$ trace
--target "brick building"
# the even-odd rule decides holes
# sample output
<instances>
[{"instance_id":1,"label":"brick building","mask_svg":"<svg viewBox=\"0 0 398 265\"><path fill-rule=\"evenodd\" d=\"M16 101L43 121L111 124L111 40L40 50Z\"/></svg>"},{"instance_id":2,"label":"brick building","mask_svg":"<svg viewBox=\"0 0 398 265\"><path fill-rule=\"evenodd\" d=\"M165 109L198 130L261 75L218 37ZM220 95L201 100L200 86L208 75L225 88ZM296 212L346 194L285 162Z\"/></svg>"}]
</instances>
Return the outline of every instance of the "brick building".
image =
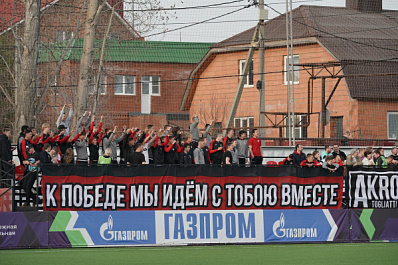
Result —
<instances>
[{"instance_id":1,"label":"brick building","mask_svg":"<svg viewBox=\"0 0 398 265\"><path fill-rule=\"evenodd\" d=\"M330 122L325 126L324 137L341 137L344 131L349 131L352 138L396 139L398 130L398 60L398 11L381 10L381 0L369 1L371 5L363 5L363 1L355 1L347 0L347 7L301 6L293 10L294 75L295 113L294 121L296 125L295 134L296 138L321 138L322 124L319 119L324 105L325 113L330 113ZM224 127L237 89L242 67L250 46L255 28L252 28L214 45L192 72L184 94L180 110L189 110L191 115L200 115L214 118L219 127ZM265 108L266 124L265 137L287 137L287 104L286 51L286 32L285 15L280 16L265 22ZM259 93L257 88L259 57L256 49L248 76L244 76L245 84L235 118L235 128L259 126ZM202 128L207 120L202 119Z\"/></svg>"},{"instance_id":2,"label":"brick building","mask_svg":"<svg viewBox=\"0 0 398 265\"><path fill-rule=\"evenodd\" d=\"M180 111L179 108L189 74L194 67L208 50L211 44L201 43L168 42L148 41L136 41L128 40L124 41L108 40L104 54L104 61L100 83L99 108L97 115L104 115L107 121L105 125L132 126L142 128L151 123L157 128L161 127L166 124L172 124L187 128L189 124L189 115L187 111ZM64 60L65 65L56 79L57 81L52 87L52 91L49 96L49 102L56 102L55 106L61 106L63 102L70 103L68 99L72 98L74 90L78 82L79 61L82 53L82 39L76 39ZM63 47L57 43L40 51L39 62L39 69L43 72L42 76L48 76L47 69L54 69L54 64L58 61ZM94 76L90 90L91 100L93 99L95 77L98 71L95 64L93 68ZM97 40L95 47L100 47L102 42ZM53 112L51 120L56 118L57 112Z\"/></svg>"},{"instance_id":3,"label":"brick building","mask_svg":"<svg viewBox=\"0 0 398 265\"><path fill-rule=\"evenodd\" d=\"M95 38L94 60L92 66L90 79L92 84L90 90L89 109L93 107L94 93L94 86L99 70L99 62L102 40L110 22L110 30L106 44L100 76L100 91L97 115L105 115L105 126L123 125L143 127L149 124L159 127L169 123L186 128L189 123L188 111L179 111L179 107L189 74L207 51L211 44L203 43L153 42L144 40L124 18L123 7L123 1L113 0L108 0L106 4L99 15ZM40 120L54 125L63 104L73 104L79 76L79 67L83 43L84 25L86 10L81 0L42 0L40 28L40 46L38 70L37 91L37 98L46 97L46 103L41 112ZM1 34L10 38L11 44L13 36L10 29L14 24L19 32L23 30L24 5L15 0L7 0L0 3L1 10L9 10L2 15L0 24ZM55 70L61 60L62 65L58 74ZM111 21L112 6L115 6L115 13ZM47 94L43 93L47 85L51 86ZM68 47L68 40L74 40ZM50 82L54 74L54 80Z\"/></svg>"}]
</instances>

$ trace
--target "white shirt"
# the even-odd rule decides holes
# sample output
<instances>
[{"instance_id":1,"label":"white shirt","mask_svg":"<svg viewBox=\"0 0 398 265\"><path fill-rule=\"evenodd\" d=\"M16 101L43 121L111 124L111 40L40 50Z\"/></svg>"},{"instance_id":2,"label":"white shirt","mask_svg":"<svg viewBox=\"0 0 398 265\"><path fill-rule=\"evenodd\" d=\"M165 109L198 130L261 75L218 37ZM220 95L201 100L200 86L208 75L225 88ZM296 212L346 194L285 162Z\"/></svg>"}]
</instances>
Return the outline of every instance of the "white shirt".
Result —
<instances>
[{"instance_id":1,"label":"white shirt","mask_svg":"<svg viewBox=\"0 0 398 265\"><path fill-rule=\"evenodd\" d=\"M149 156L148 152L149 148L148 143L144 143L146 144L143 144L143 149L142 154L144 154L146 164L149 164Z\"/></svg>"}]
</instances>

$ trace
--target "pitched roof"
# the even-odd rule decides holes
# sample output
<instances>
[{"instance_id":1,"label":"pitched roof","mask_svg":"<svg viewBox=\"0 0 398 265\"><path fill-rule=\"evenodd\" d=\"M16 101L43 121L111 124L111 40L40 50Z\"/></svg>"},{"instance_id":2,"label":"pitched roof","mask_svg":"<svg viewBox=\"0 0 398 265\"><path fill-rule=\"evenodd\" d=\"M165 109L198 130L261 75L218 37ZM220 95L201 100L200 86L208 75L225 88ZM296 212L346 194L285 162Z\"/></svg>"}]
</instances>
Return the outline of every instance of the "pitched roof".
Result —
<instances>
[{"instance_id":1,"label":"pitched roof","mask_svg":"<svg viewBox=\"0 0 398 265\"><path fill-rule=\"evenodd\" d=\"M293 39L316 38L322 46L332 54L337 61L348 61L352 65L344 69L344 74L352 76L369 71L366 73L397 73L393 75L377 76L377 78L349 77L345 78L352 98L359 99L383 99L385 94L398 100L398 93L389 93L397 89L398 79L398 11L384 10L379 13L363 12L343 7L311 6L303 5L293 10ZM285 13L265 23L265 42L286 41L286 34ZM211 54L220 49L235 47L249 47L254 33L254 27L211 46ZM193 93L190 86L195 86L196 82L188 82L181 109L188 109ZM379 63L371 64L361 65L361 62L375 61ZM191 77L198 77L198 72L192 72ZM211 61L215 55L202 59ZM197 71L202 71L204 67L196 67ZM210 62L201 61L205 66Z\"/></svg>"},{"instance_id":2,"label":"pitched roof","mask_svg":"<svg viewBox=\"0 0 398 265\"><path fill-rule=\"evenodd\" d=\"M209 49L209 47L214 43L201 43L179 42L144 41L135 41L129 40L125 41L107 40L104 56L104 61L111 62L148 62L171 63L188 63L195 64L199 62ZM66 49L65 51L66 43L59 43L51 44L45 48L41 48L39 54L39 63L55 61L59 60L62 53L64 53L64 60L80 60L82 52L83 43L83 39L76 39L67 51ZM95 57L97 60L99 57L99 51L102 44L102 40L96 40L94 45L96 50Z\"/></svg>"},{"instance_id":3,"label":"pitched roof","mask_svg":"<svg viewBox=\"0 0 398 265\"><path fill-rule=\"evenodd\" d=\"M308 6L303 5L293 10L293 32L294 38L316 37L338 60L383 60L398 57L398 11L384 11L380 13L366 13L342 7ZM268 21L265 25L266 42L271 41L286 40L285 14ZM255 28L250 29L218 43L211 47L223 47L246 44L250 43Z\"/></svg>"}]
</instances>

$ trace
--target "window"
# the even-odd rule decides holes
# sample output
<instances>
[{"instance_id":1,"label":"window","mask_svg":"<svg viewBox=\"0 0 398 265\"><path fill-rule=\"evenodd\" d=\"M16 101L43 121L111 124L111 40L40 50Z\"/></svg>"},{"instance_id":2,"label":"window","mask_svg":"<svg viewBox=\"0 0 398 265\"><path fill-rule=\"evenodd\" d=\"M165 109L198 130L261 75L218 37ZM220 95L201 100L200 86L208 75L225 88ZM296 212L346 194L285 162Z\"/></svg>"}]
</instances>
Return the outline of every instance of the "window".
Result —
<instances>
[{"instance_id":1,"label":"window","mask_svg":"<svg viewBox=\"0 0 398 265\"><path fill-rule=\"evenodd\" d=\"M239 130L242 128L250 127L253 128L254 126L254 117L240 117L234 119L234 127L239 129L235 130L235 136L238 137L239 135ZM247 136L250 136L251 129L247 129Z\"/></svg>"},{"instance_id":2,"label":"window","mask_svg":"<svg viewBox=\"0 0 398 265\"><path fill-rule=\"evenodd\" d=\"M109 33L108 35L108 39L115 40L119 40L119 35L116 33Z\"/></svg>"},{"instance_id":3,"label":"window","mask_svg":"<svg viewBox=\"0 0 398 265\"><path fill-rule=\"evenodd\" d=\"M100 95L105 95L106 93L106 76L101 74L100 79L99 85ZM95 92L95 88L96 84L97 74L95 74L92 79L90 85L89 92L90 94L94 94Z\"/></svg>"},{"instance_id":4,"label":"window","mask_svg":"<svg viewBox=\"0 0 398 265\"><path fill-rule=\"evenodd\" d=\"M299 64L299 55L293 55L293 60L291 60L291 56L289 56L290 60L289 59L290 65L293 65L293 74L291 71L290 78L290 85L292 81L294 76L294 84L299 84L299 66L296 64ZM287 64L287 56L284 56L284 84L287 85L288 83L288 76L287 69L288 71Z\"/></svg>"},{"instance_id":5,"label":"window","mask_svg":"<svg viewBox=\"0 0 398 265\"><path fill-rule=\"evenodd\" d=\"M213 135L217 136L217 134L221 134L222 132L222 122L214 122L213 129Z\"/></svg>"},{"instance_id":6,"label":"window","mask_svg":"<svg viewBox=\"0 0 398 265\"><path fill-rule=\"evenodd\" d=\"M307 116L305 115L294 115L294 119L292 116L291 118L293 123L294 121L295 129L294 127L295 138L307 138L307 127L297 127L299 126L306 125L307 123ZM286 127L285 130L285 137L288 138L289 136L290 128ZM288 125L288 117L286 117L285 121L285 125Z\"/></svg>"},{"instance_id":7,"label":"window","mask_svg":"<svg viewBox=\"0 0 398 265\"><path fill-rule=\"evenodd\" d=\"M343 135L343 116L336 116L330 118L330 136L333 138L341 138Z\"/></svg>"},{"instance_id":8,"label":"window","mask_svg":"<svg viewBox=\"0 0 398 265\"><path fill-rule=\"evenodd\" d=\"M134 76L124 75L115 75L114 82L114 94L117 95L135 95L135 78Z\"/></svg>"},{"instance_id":9,"label":"window","mask_svg":"<svg viewBox=\"0 0 398 265\"><path fill-rule=\"evenodd\" d=\"M253 62L252 60L249 68L248 73L245 78L244 82L244 86L253 86ZM240 60L239 63L239 76L243 75L243 71L244 65L246 61L247 60Z\"/></svg>"},{"instance_id":10,"label":"window","mask_svg":"<svg viewBox=\"0 0 398 265\"><path fill-rule=\"evenodd\" d=\"M391 139L398 139L398 112L388 112L387 115L387 120L388 134L388 138Z\"/></svg>"},{"instance_id":11,"label":"window","mask_svg":"<svg viewBox=\"0 0 398 265\"><path fill-rule=\"evenodd\" d=\"M159 76L142 76L141 80L142 84L142 92L143 94L147 94L155 96L160 96L160 84L159 80L160 80Z\"/></svg>"},{"instance_id":12,"label":"window","mask_svg":"<svg viewBox=\"0 0 398 265\"><path fill-rule=\"evenodd\" d=\"M56 40L57 42L61 42L69 40L69 39L73 38L74 34L74 32L64 31L56 31Z\"/></svg>"}]
</instances>

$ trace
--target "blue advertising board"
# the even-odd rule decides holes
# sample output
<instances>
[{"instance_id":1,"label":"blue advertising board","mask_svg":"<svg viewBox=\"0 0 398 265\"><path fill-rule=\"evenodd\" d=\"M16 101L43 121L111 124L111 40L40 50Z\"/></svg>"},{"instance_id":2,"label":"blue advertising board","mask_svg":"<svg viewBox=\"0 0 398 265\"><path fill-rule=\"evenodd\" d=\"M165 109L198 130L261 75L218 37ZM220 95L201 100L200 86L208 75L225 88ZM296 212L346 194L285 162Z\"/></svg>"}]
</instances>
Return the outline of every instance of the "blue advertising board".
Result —
<instances>
[{"instance_id":1,"label":"blue advertising board","mask_svg":"<svg viewBox=\"0 0 398 265\"><path fill-rule=\"evenodd\" d=\"M312 241L333 241L333 240L338 228L329 211L327 210L266 210L263 212L264 216L264 236L265 242L282 242L301 241L305 242Z\"/></svg>"}]
</instances>

